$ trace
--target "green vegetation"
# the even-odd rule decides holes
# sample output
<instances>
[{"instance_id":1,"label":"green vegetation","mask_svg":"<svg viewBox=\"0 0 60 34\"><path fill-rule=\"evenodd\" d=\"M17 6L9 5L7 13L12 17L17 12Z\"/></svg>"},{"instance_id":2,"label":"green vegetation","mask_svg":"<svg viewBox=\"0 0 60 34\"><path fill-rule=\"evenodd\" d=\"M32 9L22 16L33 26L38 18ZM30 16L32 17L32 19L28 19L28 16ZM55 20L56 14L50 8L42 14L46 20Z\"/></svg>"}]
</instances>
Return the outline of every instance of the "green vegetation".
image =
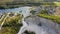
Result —
<instances>
[{"instance_id":1,"label":"green vegetation","mask_svg":"<svg viewBox=\"0 0 60 34\"><path fill-rule=\"evenodd\" d=\"M32 10L29 12L33 14L31 15L34 15L36 11Z\"/></svg>"},{"instance_id":2,"label":"green vegetation","mask_svg":"<svg viewBox=\"0 0 60 34\"><path fill-rule=\"evenodd\" d=\"M36 34L34 32L30 32L26 30L24 33L29 34Z\"/></svg>"},{"instance_id":3,"label":"green vegetation","mask_svg":"<svg viewBox=\"0 0 60 34\"><path fill-rule=\"evenodd\" d=\"M55 6L60 6L60 2L54 2Z\"/></svg>"},{"instance_id":4,"label":"green vegetation","mask_svg":"<svg viewBox=\"0 0 60 34\"><path fill-rule=\"evenodd\" d=\"M21 21L22 17L23 16L20 16L19 14L17 15L13 17L14 16L9 17L6 19L4 24L1 30L0 29L0 34L17 34L19 30L22 25L20 21L20 23L19 24L19 19Z\"/></svg>"},{"instance_id":5,"label":"green vegetation","mask_svg":"<svg viewBox=\"0 0 60 34\"><path fill-rule=\"evenodd\" d=\"M25 17L27 18L32 17L30 16L32 15Z\"/></svg>"},{"instance_id":6,"label":"green vegetation","mask_svg":"<svg viewBox=\"0 0 60 34\"><path fill-rule=\"evenodd\" d=\"M1 31L0 29L0 34L17 34L17 33L19 30L19 28L15 27L3 27Z\"/></svg>"},{"instance_id":7,"label":"green vegetation","mask_svg":"<svg viewBox=\"0 0 60 34\"><path fill-rule=\"evenodd\" d=\"M2 23L4 19L7 15L3 16L3 17L1 21L0 22L0 26L1 24Z\"/></svg>"},{"instance_id":8,"label":"green vegetation","mask_svg":"<svg viewBox=\"0 0 60 34\"><path fill-rule=\"evenodd\" d=\"M48 11L47 10L43 10L39 13L42 14L48 14Z\"/></svg>"},{"instance_id":9,"label":"green vegetation","mask_svg":"<svg viewBox=\"0 0 60 34\"><path fill-rule=\"evenodd\" d=\"M37 16L41 17L52 20L53 21L56 23L60 24L60 16L49 15L49 14L44 13L44 11L41 11L43 12L37 15Z\"/></svg>"},{"instance_id":10,"label":"green vegetation","mask_svg":"<svg viewBox=\"0 0 60 34\"><path fill-rule=\"evenodd\" d=\"M0 0L0 9L5 9L10 8L14 8L27 5L30 6L39 6L41 5L46 6L60 6L60 2L46 2L43 0L12 0L14 1L10 0ZM54 0L52 0L52 1L53 1Z\"/></svg>"}]
</instances>

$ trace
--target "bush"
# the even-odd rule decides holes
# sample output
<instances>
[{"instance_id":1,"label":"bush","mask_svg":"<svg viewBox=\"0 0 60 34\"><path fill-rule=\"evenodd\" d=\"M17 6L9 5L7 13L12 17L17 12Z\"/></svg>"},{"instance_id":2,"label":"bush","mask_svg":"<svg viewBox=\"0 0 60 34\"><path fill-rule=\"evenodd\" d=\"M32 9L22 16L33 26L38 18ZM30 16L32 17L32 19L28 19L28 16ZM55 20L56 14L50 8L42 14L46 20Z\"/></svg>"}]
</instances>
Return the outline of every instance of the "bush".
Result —
<instances>
[{"instance_id":1,"label":"bush","mask_svg":"<svg viewBox=\"0 0 60 34\"><path fill-rule=\"evenodd\" d=\"M48 11L47 10L43 10L39 13L44 14L48 14Z\"/></svg>"},{"instance_id":2,"label":"bush","mask_svg":"<svg viewBox=\"0 0 60 34\"><path fill-rule=\"evenodd\" d=\"M32 10L31 9L30 13L35 14L36 11Z\"/></svg>"}]
</instances>

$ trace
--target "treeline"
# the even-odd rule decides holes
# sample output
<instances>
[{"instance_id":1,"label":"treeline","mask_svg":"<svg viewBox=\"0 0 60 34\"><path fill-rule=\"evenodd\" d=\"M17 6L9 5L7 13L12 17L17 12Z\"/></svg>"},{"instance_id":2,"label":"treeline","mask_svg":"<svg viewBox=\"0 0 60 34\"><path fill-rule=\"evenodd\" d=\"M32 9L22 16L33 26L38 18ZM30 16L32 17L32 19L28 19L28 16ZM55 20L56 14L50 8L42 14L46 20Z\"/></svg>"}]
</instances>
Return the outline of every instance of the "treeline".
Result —
<instances>
[{"instance_id":1,"label":"treeline","mask_svg":"<svg viewBox=\"0 0 60 34\"><path fill-rule=\"evenodd\" d=\"M0 9L12 8L14 8L22 6L41 6L39 5L48 6L55 6L57 5L53 2L36 2L38 3L34 2L23 2L11 1L13 2L8 2L1 4L0 2Z\"/></svg>"}]
</instances>

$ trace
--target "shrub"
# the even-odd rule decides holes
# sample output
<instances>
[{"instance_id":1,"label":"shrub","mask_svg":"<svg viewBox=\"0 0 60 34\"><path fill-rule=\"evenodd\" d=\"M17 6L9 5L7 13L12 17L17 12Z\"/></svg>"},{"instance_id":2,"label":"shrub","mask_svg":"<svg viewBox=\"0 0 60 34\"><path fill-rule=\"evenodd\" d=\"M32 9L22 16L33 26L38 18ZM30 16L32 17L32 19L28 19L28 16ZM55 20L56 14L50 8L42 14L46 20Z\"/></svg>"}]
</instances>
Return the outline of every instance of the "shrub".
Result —
<instances>
[{"instance_id":1,"label":"shrub","mask_svg":"<svg viewBox=\"0 0 60 34\"><path fill-rule=\"evenodd\" d=\"M29 34L36 34L34 32L30 32L26 30L24 33Z\"/></svg>"},{"instance_id":2,"label":"shrub","mask_svg":"<svg viewBox=\"0 0 60 34\"><path fill-rule=\"evenodd\" d=\"M44 14L48 14L48 11L47 10L43 10L39 13Z\"/></svg>"},{"instance_id":3,"label":"shrub","mask_svg":"<svg viewBox=\"0 0 60 34\"><path fill-rule=\"evenodd\" d=\"M32 10L29 12L32 13L34 15L36 11Z\"/></svg>"}]
</instances>

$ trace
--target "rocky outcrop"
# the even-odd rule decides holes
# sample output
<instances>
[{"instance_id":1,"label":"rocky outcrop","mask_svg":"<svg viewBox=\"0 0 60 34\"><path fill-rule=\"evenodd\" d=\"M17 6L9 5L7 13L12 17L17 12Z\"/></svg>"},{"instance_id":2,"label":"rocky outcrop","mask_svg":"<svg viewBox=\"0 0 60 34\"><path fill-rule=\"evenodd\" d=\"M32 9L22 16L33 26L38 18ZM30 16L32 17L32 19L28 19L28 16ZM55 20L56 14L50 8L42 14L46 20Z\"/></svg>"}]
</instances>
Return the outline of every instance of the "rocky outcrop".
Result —
<instances>
[{"instance_id":1,"label":"rocky outcrop","mask_svg":"<svg viewBox=\"0 0 60 34\"><path fill-rule=\"evenodd\" d=\"M40 26L44 27L42 26L48 27L49 30L49 28L55 30L56 33L59 34L60 34L60 24L54 23L53 21L43 18L35 16L32 17L28 17L30 18L25 19L26 22L31 25L32 24L33 24L37 25Z\"/></svg>"}]
</instances>

